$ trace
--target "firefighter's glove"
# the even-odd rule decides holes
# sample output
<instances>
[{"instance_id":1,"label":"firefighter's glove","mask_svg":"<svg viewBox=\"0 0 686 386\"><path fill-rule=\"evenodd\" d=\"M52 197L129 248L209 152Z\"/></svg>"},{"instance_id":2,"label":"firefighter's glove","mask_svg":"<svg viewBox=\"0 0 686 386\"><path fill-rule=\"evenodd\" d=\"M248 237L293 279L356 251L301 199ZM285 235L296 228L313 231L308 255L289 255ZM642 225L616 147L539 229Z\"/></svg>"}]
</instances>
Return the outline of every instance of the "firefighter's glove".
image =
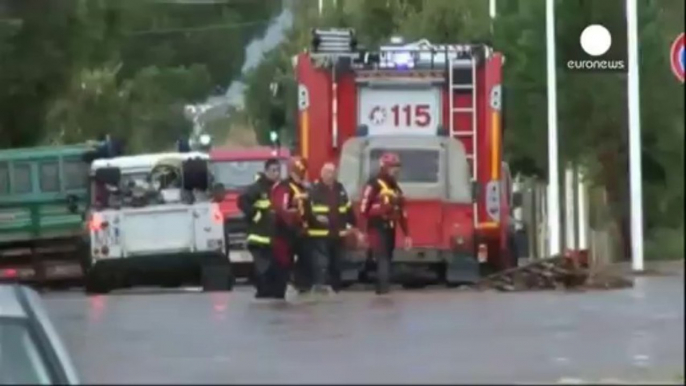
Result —
<instances>
[{"instance_id":1,"label":"firefighter's glove","mask_svg":"<svg viewBox=\"0 0 686 386\"><path fill-rule=\"evenodd\" d=\"M403 245L404 249L408 250L412 248L413 243L411 237L407 236L406 235L403 241Z\"/></svg>"}]
</instances>

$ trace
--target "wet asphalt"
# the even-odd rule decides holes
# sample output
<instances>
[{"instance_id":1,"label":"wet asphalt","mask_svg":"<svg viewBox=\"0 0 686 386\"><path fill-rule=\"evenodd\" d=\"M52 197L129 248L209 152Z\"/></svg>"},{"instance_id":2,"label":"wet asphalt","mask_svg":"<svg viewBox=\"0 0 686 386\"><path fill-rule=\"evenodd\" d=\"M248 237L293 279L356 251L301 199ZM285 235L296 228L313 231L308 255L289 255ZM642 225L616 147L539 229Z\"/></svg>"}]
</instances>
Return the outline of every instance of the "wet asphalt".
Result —
<instances>
[{"instance_id":1,"label":"wet asphalt","mask_svg":"<svg viewBox=\"0 0 686 386\"><path fill-rule=\"evenodd\" d=\"M438 287L421 290L400 290L382 298L365 291L345 292L317 302L264 303L253 300L251 288L245 286L229 293L202 293L192 289L178 290L137 289L121 291L105 296L88 297L77 291L45 293L46 307L67 346L84 382L93 383L404 383L605 382L632 381L684 382L684 276L637 277L634 288L608 291L503 293L450 290Z\"/></svg>"}]
</instances>

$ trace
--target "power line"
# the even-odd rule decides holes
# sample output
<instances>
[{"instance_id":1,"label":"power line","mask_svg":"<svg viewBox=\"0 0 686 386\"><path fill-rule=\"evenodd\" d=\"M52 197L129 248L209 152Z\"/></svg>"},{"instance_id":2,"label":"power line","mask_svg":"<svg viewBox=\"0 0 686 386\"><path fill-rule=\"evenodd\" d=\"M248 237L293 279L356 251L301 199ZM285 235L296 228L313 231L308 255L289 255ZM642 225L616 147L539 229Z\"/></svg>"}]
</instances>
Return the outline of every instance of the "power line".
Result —
<instances>
[{"instance_id":1,"label":"power line","mask_svg":"<svg viewBox=\"0 0 686 386\"><path fill-rule=\"evenodd\" d=\"M235 29L258 25L265 24L269 24L272 20L256 20L258 21L253 21L238 23L231 23L210 25L199 27L174 28L170 29L159 29L135 31L126 34L130 36L153 35L158 35L179 33L198 32L217 30L226 30Z\"/></svg>"}]
</instances>

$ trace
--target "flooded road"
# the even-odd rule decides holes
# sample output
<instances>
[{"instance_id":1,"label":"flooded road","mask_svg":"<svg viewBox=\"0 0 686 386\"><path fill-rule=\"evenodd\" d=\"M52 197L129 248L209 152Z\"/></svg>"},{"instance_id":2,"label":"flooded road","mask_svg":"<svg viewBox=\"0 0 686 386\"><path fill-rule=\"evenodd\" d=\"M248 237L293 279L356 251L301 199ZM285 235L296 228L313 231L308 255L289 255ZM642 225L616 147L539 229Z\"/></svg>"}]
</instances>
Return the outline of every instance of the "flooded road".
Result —
<instances>
[{"instance_id":1,"label":"flooded road","mask_svg":"<svg viewBox=\"0 0 686 386\"><path fill-rule=\"evenodd\" d=\"M250 288L240 288L234 292L210 294L174 291L138 290L88 298L78 292L48 293L43 299L85 382L92 383L414 383L556 382L636 380L677 381L684 371L684 277L640 277L632 289L600 292L572 293L547 292L511 294L437 289L395 292L383 299L368 292L347 292L320 303L270 304L254 302Z\"/></svg>"}]
</instances>

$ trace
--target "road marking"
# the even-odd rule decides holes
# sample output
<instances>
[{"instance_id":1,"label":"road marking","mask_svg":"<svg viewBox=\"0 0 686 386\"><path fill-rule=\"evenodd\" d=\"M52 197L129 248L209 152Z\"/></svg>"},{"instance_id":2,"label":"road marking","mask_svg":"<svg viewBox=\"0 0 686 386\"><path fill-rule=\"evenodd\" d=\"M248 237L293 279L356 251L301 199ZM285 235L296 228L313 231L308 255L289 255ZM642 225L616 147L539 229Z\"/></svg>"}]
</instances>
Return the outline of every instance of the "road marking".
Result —
<instances>
[{"instance_id":1,"label":"road marking","mask_svg":"<svg viewBox=\"0 0 686 386\"><path fill-rule=\"evenodd\" d=\"M633 356L633 364L636 366L642 367L646 367L650 365L650 357L647 355L642 354L638 354Z\"/></svg>"},{"instance_id":2,"label":"road marking","mask_svg":"<svg viewBox=\"0 0 686 386\"><path fill-rule=\"evenodd\" d=\"M558 379L557 383L560 384L584 384L588 382L578 378L565 377L561 377L563 378Z\"/></svg>"}]
</instances>

